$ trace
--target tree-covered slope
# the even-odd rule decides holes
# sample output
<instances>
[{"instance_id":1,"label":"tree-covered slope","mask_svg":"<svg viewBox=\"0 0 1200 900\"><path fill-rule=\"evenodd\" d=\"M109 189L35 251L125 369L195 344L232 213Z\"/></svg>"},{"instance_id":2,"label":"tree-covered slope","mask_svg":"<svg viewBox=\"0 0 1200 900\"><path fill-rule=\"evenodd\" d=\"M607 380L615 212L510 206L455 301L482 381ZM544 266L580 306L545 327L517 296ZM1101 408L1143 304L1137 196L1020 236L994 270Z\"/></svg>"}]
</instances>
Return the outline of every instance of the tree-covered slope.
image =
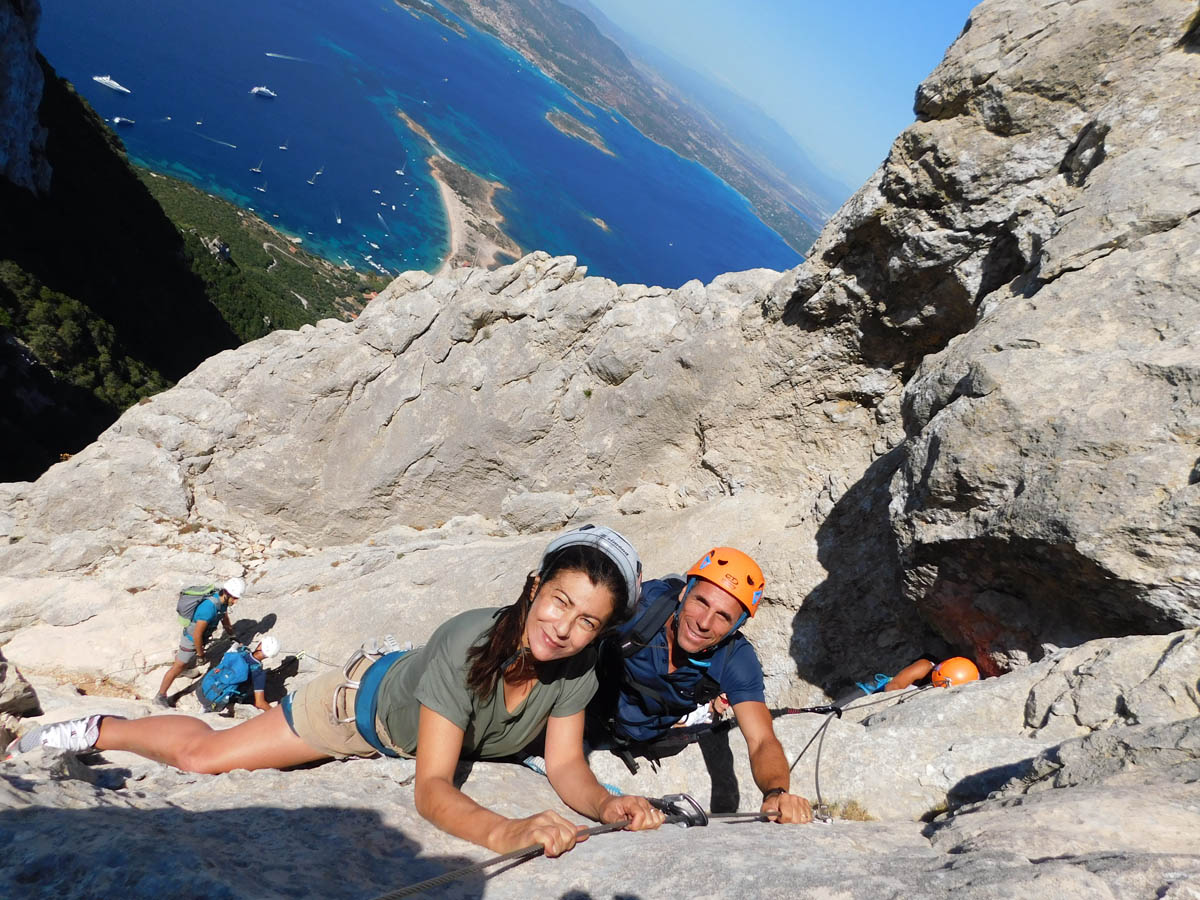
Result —
<instances>
[{"instance_id":1,"label":"tree-covered slope","mask_svg":"<svg viewBox=\"0 0 1200 900\"><path fill-rule=\"evenodd\" d=\"M129 405L170 385L211 355L280 327L292 328L327 317L349 317L362 307L365 292L382 287L383 279L340 268L300 250L266 224L231 205L178 182L134 169L119 139L78 94L39 57L45 80L38 121L46 131L45 155L53 174L47 191L37 193L0 177L0 389L5 399L0 409L0 426L10 438L0 458L0 480L31 480L62 455L88 444Z\"/></svg>"}]
</instances>

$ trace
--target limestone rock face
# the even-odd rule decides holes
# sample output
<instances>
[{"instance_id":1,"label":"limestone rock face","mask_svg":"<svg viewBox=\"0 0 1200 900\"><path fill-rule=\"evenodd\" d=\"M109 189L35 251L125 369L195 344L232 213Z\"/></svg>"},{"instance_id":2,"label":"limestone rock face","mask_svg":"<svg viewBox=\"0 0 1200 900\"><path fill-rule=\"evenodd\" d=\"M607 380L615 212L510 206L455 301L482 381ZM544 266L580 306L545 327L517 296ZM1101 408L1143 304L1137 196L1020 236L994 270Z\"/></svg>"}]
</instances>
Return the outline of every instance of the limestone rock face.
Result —
<instances>
[{"instance_id":1,"label":"limestone rock face","mask_svg":"<svg viewBox=\"0 0 1200 900\"><path fill-rule=\"evenodd\" d=\"M36 38L41 16L40 0L0 0L0 176L20 187L42 193L49 188L50 171L44 155L46 132L38 120L38 109L42 96L44 76L37 59Z\"/></svg>"},{"instance_id":2,"label":"limestone rock face","mask_svg":"<svg viewBox=\"0 0 1200 900\"><path fill-rule=\"evenodd\" d=\"M796 612L823 574L813 543L822 508L898 437L900 382L891 374L829 358L821 339L762 318L763 297L779 273L753 270L670 291L586 277L574 260L537 253L499 271L457 270L439 280L414 272L395 281L354 323L327 322L279 333L209 359L175 388L131 409L96 442L34 483L0 487L4 502L0 635L18 629L25 664L64 669L70 653L51 636L66 626L95 645L87 666L138 674L137 652L157 661L170 644L173 618L144 615L169 608L181 586L252 571L253 590L238 611L256 618L277 614L284 641L325 658L343 656L368 634L393 630L419 641L449 613L470 606L511 602L553 531L595 520L625 530L643 551L648 578L682 570L717 543L745 547L769 572L768 602L747 631L760 645L772 698L804 699L828 648L876 637L881 619L891 626L884 644L900 660L919 650L920 623L892 597L845 632L831 626L815 648L802 683L792 662ZM99 639L115 617L135 619L133 628L112 641Z\"/></svg>"},{"instance_id":3,"label":"limestone rock face","mask_svg":"<svg viewBox=\"0 0 1200 900\"><path fill-rule=\"evenodd\" d=\"M19 671L0 654L0 716L29 714L37 710L38 704L36 693Z\"/></svg>"},{"instance_id":4,"label":"limestone rock face","mask_svg":"<svg viewBox=\"0 0 1200 900\"><path fill-rule=\"evenodd\" d=\"M1200 518L1199 324L1200 173L1194 88L1200 73L1193 8L1173 3L987 3L973 11L969 26L916 95L917 122L899 136L886 163L821 235L808 263L773 289L772 308L785 320L835 330L860 358L916 370L904 389L906 443L887 494L905 594L953 645L968 649L990 672L1043 655L1043 644L1066 645L1100 635L1167 630L1200 622L1200 559L1195 538Z\"/></svg>"},{"instance_id":5,"label":"limestone rock face","mask_svg":"<svg viewBox=\"0 0 1200 900\"><path fill-rule=\"evenodd\" d=\"M559 860L536 860L481 880L477 874L437 890L440 897L498 896L657 896L682 883L707 896L729 896L748 887L763 897L1021 897L1033 883L1076 896L1183 896L1200 878L1195 848L1200 750L1194 665L1189 674L1190 699L1172 707L1141 707L1140 725L1111 725L1139 693L1163 691L1175 666L1193 665L1199 634L1097 640L1004 676L964 687L891 695L831 723L823 749L820 781L826 802L858 801L876 820L792 826L714 821L707 828L596 836ZM0 889L8 896L28 884L69 897L107 895L244 894L252 877L255 896L370 897L489 858L487 851L438 832L421 821L412 803L412 760L358 760L283 773L266 771L207 776L183 773L126 753L108 752L88 763L40 750L0 764L0 834L8 851L0 857ZM759 795L744 769L745 748L735 731L727 740L693 745L622 785L654 795L687 790L714 811L756 809ZM465 792L507 816L548 808L578 819L558 801L545 778L520 765L476 763L459 767ZM129 700L64 693L49 685L43 692L47 721L96 712L143 715L149 705ZM208 858L223 852L220 834L240 827L239 851L227 864L184 869L162 865L161 835ZM1047 685L1064 685L1082 736L1061 740L1062 728L1038 723L1035 693ZM822 720L809 716L780 719L778 731L791 759ZM812 747L795 770L793 788L812 797ZM616 780L619 761L598 751L590 761L604 780ZM958 807L926 824L913 820L931 805ZM1101 680L1105 669L1143 675L1135 681ZM731 760L736 769L734 782L717 778Z\"/></svg>"}]
</instances>

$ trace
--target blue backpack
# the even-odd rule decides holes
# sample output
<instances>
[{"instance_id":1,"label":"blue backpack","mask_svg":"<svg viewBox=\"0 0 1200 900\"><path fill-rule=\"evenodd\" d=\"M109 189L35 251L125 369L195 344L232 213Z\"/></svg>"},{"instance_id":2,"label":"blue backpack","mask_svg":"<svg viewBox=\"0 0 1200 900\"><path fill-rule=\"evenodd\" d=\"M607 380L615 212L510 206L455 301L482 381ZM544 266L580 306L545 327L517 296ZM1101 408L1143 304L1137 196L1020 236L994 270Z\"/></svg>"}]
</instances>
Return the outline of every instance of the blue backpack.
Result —
<instances>
[{"instance_id":1,"label":"blue backpack","mask_svg":"<svg viewBox=\"0 0 1200 900\"><path fill-rule=\"evenodd\" d=\"M240 648L226 652L218 665L209 671L203 678L197 691L197 695L203 707L208 710L222 710L238 695L242 692L242 686L250 677L249 651L244 648Z\"/></svg>"}]
</instances>

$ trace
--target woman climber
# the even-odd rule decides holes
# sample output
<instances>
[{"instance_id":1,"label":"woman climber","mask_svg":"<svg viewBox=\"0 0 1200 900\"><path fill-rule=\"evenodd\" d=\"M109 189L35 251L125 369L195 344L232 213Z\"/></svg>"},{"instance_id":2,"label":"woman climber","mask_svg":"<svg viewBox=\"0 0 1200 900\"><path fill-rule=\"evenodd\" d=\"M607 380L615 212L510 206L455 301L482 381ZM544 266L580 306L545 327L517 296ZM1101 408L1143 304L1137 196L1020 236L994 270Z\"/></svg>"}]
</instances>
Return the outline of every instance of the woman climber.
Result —
<instances>
[{"instance_id":1,"label":"woman climber","mask_svg":"<svg viewBox=\"0 0 1200 900\"><path fill-rule=\"evenodd\" d=\"M477 804L453 784L459 758L488 759L513 755L545 729L545 765L551 785L567 806L604 824L629 819L629 830L657 828L665 817L643 797L611 795L588 768L583 749L584 710L597 687L592 643L605 629L626 619L637 602L641 565L630 542L609 528L586 526L552 540L517 602L505 607L471 610L448 619L418 650L382 652L374 644L355 653L343 669L320 676L286 697L276 708L230 729L214 730L196 717L167 715L131 720L101 714L39 727L9 746L8 756L41 746L71 751L126 750L189 772L222 773L237 769L287 768L326 759L383 755L416 757L415 804L418 811L438 828L501 853L540 843L548 856L559 856L577 843L577 826L550 809L524 818L508 818Z\"/></svg>"}]
</instances>

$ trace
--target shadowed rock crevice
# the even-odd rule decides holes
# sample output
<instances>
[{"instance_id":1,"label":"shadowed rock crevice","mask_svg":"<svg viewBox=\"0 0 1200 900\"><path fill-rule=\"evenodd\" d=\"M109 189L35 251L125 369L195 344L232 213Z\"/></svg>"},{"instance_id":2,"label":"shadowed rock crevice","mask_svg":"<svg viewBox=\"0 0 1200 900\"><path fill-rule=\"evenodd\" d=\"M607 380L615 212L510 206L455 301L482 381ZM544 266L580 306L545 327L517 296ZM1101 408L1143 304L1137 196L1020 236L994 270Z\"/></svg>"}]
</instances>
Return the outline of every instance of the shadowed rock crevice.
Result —
<instances>
[{"instance_id":1,"label":"shadowed rock crevice","mask_svg":"<svg viewBox=\"0 0 1200 900\"><path fill-rule=\"evenodd\" d=\"M1194 53L1200 52L1200 13L1197 13L1192 19L1180 40L1179 45L1185 52Z\"/></svg>"},{"instance_id":2,"label":"shadowed rock crevice","mask_svg":"<svg viewBox=\"0 0 1200 900\"><path fill-rule=\"evenodd\" d=\"M905 454L899 447L872 463L861 480L849 488L834 506L817 532L817 556L827 575L804 599L793 621L792 655L799 676L833 696L873 672L893 672L922 655L947 656L951 647L924 622L915 607L903 598L903 573L887 511L891 500L888 484Z\"/></svg>"},{"instance_id":3,"label":"shadowed rock crevice","mask_svg":"<svg viewBox=\"0 0 1200 900\"><path fill-rule=\"evenodd\" d=\"M1136 633L1167 634L1180 626L1167 615L1156 615L1130 601L1145 589L1108 571L1070 545L1028 539L983 537L972 540L953 540L915 545L910 556L904 559L904 593L914 598L922 615L950 644L967 651L989 674L1042 658L1048 647L1073 646L1092 639ZM1081 596L1089 598L1086 605L1078 603Z\"/></svg>"}]
</instances>

